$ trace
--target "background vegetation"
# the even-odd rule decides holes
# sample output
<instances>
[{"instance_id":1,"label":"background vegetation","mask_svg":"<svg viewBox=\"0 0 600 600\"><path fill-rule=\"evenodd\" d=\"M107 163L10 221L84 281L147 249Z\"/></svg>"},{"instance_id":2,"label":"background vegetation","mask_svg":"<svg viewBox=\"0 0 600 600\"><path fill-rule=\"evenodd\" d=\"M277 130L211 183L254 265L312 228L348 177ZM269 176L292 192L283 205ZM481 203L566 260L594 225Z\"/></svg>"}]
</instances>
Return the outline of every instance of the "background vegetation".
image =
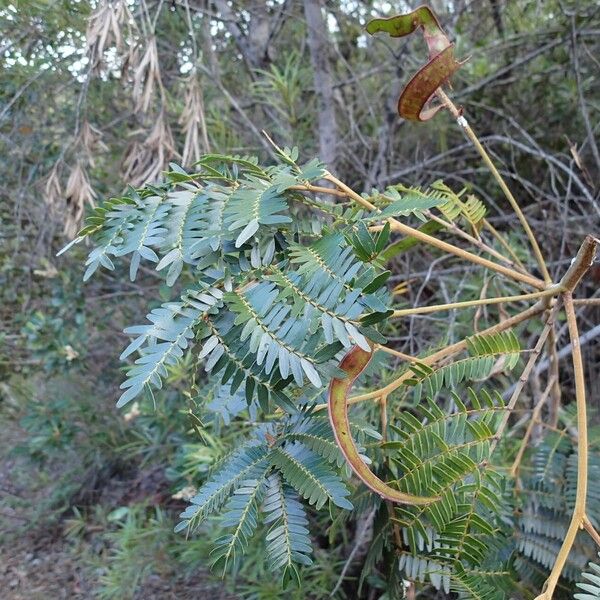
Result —
<instances>
[{"instance_id":1,"label":"background vegetation","mask_svg":"<svg viewBox=\"0 0 600 600\"><path fill-rule=\"evenodd\" d=\"M417 69L424 49L419 39L397 42L366 36L363 26L370 17L410 10L407 2L245 2L148 0L140 2L2 2L0 12L0 146L2 153L0 280L0 392L3 427L0 475L2 556L0 577L11 598L62 597L146 598L191 597L280 597L280 587L263 564L259 545L236 575L218 579L204 568L215 530L187 541L172 530L188 496L235 440L236 430L222 427L230 416L216 412L200 427L192 418L193 398L185 394L194 369L188 362L169 370L167 390L116 411L121 376L118 352L128 341L122 330L147 309L143 296L172 300L174 295L153 270L141 266L136 282L127 283L125 273L101 271L87 283L80 281L85 246L57 259L55 254L75 234L93 203L153 178L173 160L188 165L207 152L258 155L263 162L273 162L273 149L260 132L265 129L279 145L298 146L303 161L318 155L338 177L361 192L399 182L408 186L429 185L440 178L457 190L465 186L492 206L491 223L508 235L517 251L526 247L502 196L449 114L419 125L400 121L395 106L402 82ZM439 2L433 3L460 56L472 56L453 79L454 95L517 195L539 240L554 278L563 273L586 232L598 232L600 156L598 151L600 12L595 2L504 0ZM323 589L353 598L361 558L364 523L341 520L314 542L315 557L297 597L324 598ZM397 257L389 287L411 307L448 288L454 293L490 285L481 271L423 249ZM391 336L398 350L414 355L439 342L440 331L451 342L462 325L459 320L423 315L404 321ZM598 306L579 307L591 408L598 408ZM365 597L378 597L382 577L374 570L367 582ZM312 530L326 532L330 524L323 514L310 514ZM594 297L600 274L596 265L582 293ZM566 327L559 327L559 345L567 345ZM567 376L562 395L573 395ZM567 462L571 448L560 448Z\"/></svg>"}]
</instances>

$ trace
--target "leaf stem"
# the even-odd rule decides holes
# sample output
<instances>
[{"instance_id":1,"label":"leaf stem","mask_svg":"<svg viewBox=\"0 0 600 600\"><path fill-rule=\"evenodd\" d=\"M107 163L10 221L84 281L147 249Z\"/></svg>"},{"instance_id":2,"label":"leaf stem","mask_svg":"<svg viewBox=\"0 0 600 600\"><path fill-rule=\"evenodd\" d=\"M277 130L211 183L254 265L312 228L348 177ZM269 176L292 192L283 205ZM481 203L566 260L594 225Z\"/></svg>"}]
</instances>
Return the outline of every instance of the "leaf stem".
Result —
<instances>
[{"instance_id":1,"label":"leaf stem","mask_svg":"<svg viewBox=\"0 0 600 600\"><path fill-rule=\"evenodd\" d=\"M487 219L483 219L483 224L488 230L507 251L513 259L517 266L526 271L525 267L514 250L510 245L491 223Z\"/></svg>"},{"instance_id":2,"label":"leaf stem","mask_svg":"<svg viewBox=\"0 0 600 600\"><path fill-rule=\"evenodd\" d=\"M344 192L336 189L310 185L311 184L303 184L301 185L297 185L291 186L287 189L291 190L300 191L305 191L309 192L327 194L336 196L341 197L347 197L347 194Z\"/></svg>"},{"instance_id":3,"label":"leaf stem","mask_svg":"<svg viewBox=\"0 0 600 600\"><path fill-rule=\"evenodd\" d=\"M558 294L562 289L558 286L553 286L547 289L527 294L517 295L493 298L488 298L430 306L425 306L396 310L390 317L401 317L410 315L425 314L441 311L467 308L476 306L514 302L534 299L542 297L552 296Z\"/></svg>"},{"instance_id":4,"label":"leaf stem","mask_svg":"<svg viewBox=\"0 0 600 600\"><path fill-rule=\"evenodd\" d=\"M424 211L424 214L430 219L438 223L458 236L463 238L483 251L493 256L504 263L511 268L515 268L515 263L510 259L505 256L479 239L469 234L461 229L455 224L437 216L430 211ZM526 273L526 270L519 264L519 269Z\"/></svg>"},{"instance_id":5,"label":"leaf stem","mask_svg":"<svg viewBox=\"0 0 600 600\"><path fill-rule=\"evenodd\" d=\"M410 363L414 362L419 359L415 357L404 353L399 351L380 344L374 344L374 351L379 350L400 358Z\"/></svg>"},{"instance_id":6,"label":"leaf stem","mask_svg":"<svg viewBox=\"0 0 600 600\"><path fill-rule=\"evenodd\" d=\"M586 504L588 477L588 448L586 402L586 395L582 355L580 346L578 329L571 292L567 292L562 295L570 338L573 350L572 355L574 374L577 415L578 440L577 447L577 483L575 503L572 518L560 549L550 574L544 585L543 591L535 600L550 600L553 594L579 529L585 525L586 515Z\"/></svg>"},{"instance_id":7,"label":"leaf stem","mask_svg":"<svg viewBox=\"0 0 600 600\"><path fill-rule=\"evenodd\" d=\"M509 472L511 478L515 478L518 472L519 467L534 427L539 422L539 416L544 405L550 394L556 377L551 376L545 389L538 400L534 409L532 412L527 429L524 435L520 446Z\"/></svg>"},{"instance_id":8,"label":"leaf stem","mask_svg":"<svg viewBox=\"0 0 600 600\"><path fill-rule=\"evenodd\" d=\"M392 230L417 239L426 243L443 251L502 274L513 279L529 285L538 289L543 289L547 286L545 282L529 275L521 273L510 268L479 256L436 238L402 223L395 219L388 219ZM324 178L330 181L360 205L372 211L378 211L377 207L355 192L345 184L329 173L326 173Z\"/></svg>"},{"instance_id":9,"label":"leaf stem","mask_svg":"<svg viewBox=\"0 0 600 600\"><path fill-rule=\"evenodd\" d=\"M523 213L518 203L475 133L463 116L462 113L442 89L438 87L436 94L443 105L450 111L469 139L473 144L502 190L511 205L523 227L529 240L541 272L546 283L550 283L552 279L547 268L536 238Z\"/></svg>"}]
</instances>

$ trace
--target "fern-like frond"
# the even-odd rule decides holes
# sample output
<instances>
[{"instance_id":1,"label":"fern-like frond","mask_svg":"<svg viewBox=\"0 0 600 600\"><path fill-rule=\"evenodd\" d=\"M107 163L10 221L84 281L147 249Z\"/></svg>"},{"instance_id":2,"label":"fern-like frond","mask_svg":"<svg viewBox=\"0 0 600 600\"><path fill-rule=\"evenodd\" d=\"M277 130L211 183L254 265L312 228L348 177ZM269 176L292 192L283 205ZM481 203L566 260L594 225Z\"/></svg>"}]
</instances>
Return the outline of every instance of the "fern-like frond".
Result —
<instances>
[{"instance_id":1,"label":"fern-like frond","mask_svg":"<svg viewBox=\"0 0 600 600\"><path fill-rule=\"evenodd\" d=\"M287 201L281 193L296 183L296 178L288 172L282 170L270 181L266 181L262 178L247 176L233 192L224 214L224 224L228 232L235 232L235 247L239 248L254 236L259 229L261 225L276 225L293 222L290 217L280 213L288 211Z\"/></svg>"},{"instance_id":2,"label":"fern-like frond","mask_svg":"<svg viewBox=\"0 0 600 600\"><path fill-rule=\"evenodd\" d=\"M276 362L283 378L286 379L290 373L298 386L303 386L305 375L315 387L322 387L322 382L313 353L315 349L314 338L307 338L306 322L291 316L291 309L289 305L274 302L280 293L272 282L260 282L242 291L236 291L225 294L224 299L229 309L237 314L236 323L244 325L240 335L241 341L250 339L250 350L256 354L256 360L259 365L265 364L265 371L269 374Z\"/></svg>"},{"instance_id":3,"label":"fern-like frond","mask_svg":"<svg viewBox=\"0 0 600 600\"><path fill-rule=\"evenodd\" d=\"M345 463L345 459L336 442L328 419L319 417L298 418L290 428L290 430L284 434L284 439L291 441L298 441L321 456L327 461L336 464L339 468Z\"/></svg>"},{"instance_id":4,"label":"fern-like frond","mask_svg":"<svg viewBox=\"0 0 600 600\"><path fill-rule=\"evenodd\" d=\"M408 187L398 184L387 188L383 193L375 192L369 199L381 209L380 213L368 219L372 221L392 217L413 215L422 220L426 220L422 212L445 203L447 200L446 195L441 191L433 188L426 190L416 187Z\"/></svg>"},{"instance_id":5,"label":"fern-like frond","mask_svg":"<svg viewBox=\"0 0 600 600\"><path fill-rule=\"evenodd\" d=\"M463 199L464 189L456 193L448 186L441 181L438 181L431 185L437 191L443 194L446 201L438 207L443 216L451 222L456 222L461 217L468 223L473 230L477 231L480 229L482 221L485 217L487 210L483 202L471 194L465 199Z\"/></svg>"},{"instance_id":6,"label":"fern-like frond","mask_svg":"<svg viewBox=\"0 0 600 600\"><path fill-rule=\"evenodd\" d=\"M507 370L511 370L517 365L520 354L520 345L513 332L505 333L488 336L473 336L467 339L467 345L471 356L440 367L433 367L417 361L410 366L415 375L405 381L405 385L413 386L415 402L419 402L424 393L434 399L443 388L453 390L460 383L464 381L474 381L486 379L493 372L499 357L503 358L502 367Z\"/></svg>"},{"instance_id":7,"label":"fern-like frond","mask_svg":"<svg viewBox=\"0 0 600 600\"><path fill-rule=\"evenodd\" d=\"M278 447L273 450L271 456L272 464L280 469L285 480L303 497L308 500L309 504L315 505L318 510L329 500L341 508L352 509L352 505L347 498L349 491L338 476L319 455L298 442L282 447Z\"/></svg>"},{"instance_id":8,"label":"fern-like frond","mask_svg":"<svg viewBox=\"0 0 600 600\"><path fill-rule=\"evenodd\" d=\"M152 247L163 245L167 231L164 225L170 209L170 204L166 203L164 195L151 195L144 199L143 207L139 212L139 217L134 226L130 225L125 229L123 243L117 252L115 256L123 256L131 254L130 267L130 280L134 281L142 258L158 264L159 259Z\"/></svg>"},{"instance_id":9,"label":"fern-like frond","mask_svg":"<svg viewBox=\"0 0 600 600\"><path fill-rule=\"evenodd\" d=\"M266 486L265 478L268 467L263 467L263 472L255 478L242 481L225 506L221 526L233 528L231 532L217 539L211 553L212 567L222 567L224 573L229 564L236 564L240 557L244 553L250 539L257 530L260 506Z\"/></svg>"},{"instance_id":10,"label":"fern-like frond","mask_svg":"<svg viewBox=\"0 0 600 600\"><path fill-rule=\"evenodd\" d=\"M437 590L442 590L447 593L450 593L451 575L449 569L437 561L422 555L417 554L404 551L399 552L399 568L405 578L412 581L424 583L429 582Z\"/></svg>"},{"instance_id":11,"label":"fern-like frond","mask_svg":"<svg viewBox=\"0 0 600 600\"><path fill-rule=\"evenodd\" d=\"M453 393L454 411L443 411L432 399L416 409L416 415L406 410L401 413L399 426L391 425L391 431L398 439L383 444L399 474L391 483L403 491L416 495L439 496L439 500L424 506L396 506L394 519L401 526L404 539L414 555L423 556L423 549L427 547L426 557L442 564L450 564L454 561L475 565L481 564L489 551L489 539L496 534L501 506L501 478L488 464L491 443L499 425L504 407L501 399L482 392L478 395L471 391L468 405Z\"/></svg>"},{"instance_id":12,"label":"fern-like frond","mask_svg":"<svg viewBox=\"0 0 600 600\"><path fill-rule=\"evenodd\" d=\"M168 197L171 204L168 218L164 224L167 229L162 246L165 253L156 266L156 270L160 271L169 266L166 277L167 285L172 286L178 278L183 268L184 263L192 263L192 249L204 238L207 225L205 218L209 198L203 191L185 189L171 192Z\"/></svg>"},{"instance_id":13,"label":"fern-like frond","mask_svg":"<svg viewBox=\"0 0 600 600\"><path fill-rule=\"evenodd\" d=\"M96 209L86 220L87 224L79 234L77 238L63 249L61 253L74 244L93 234L97 234L96 246L90 253L85 263L86 269L82 280L87 281L101 265L108 270L114 270L114 265L109 256L116 256L123 241L124 232L129 223L136 219L138 205L134 200L127 197L109 199Z\"/></svg>"},{"instance_id":14,"label":"fern-like frond","mask_svg":"<svg viewBox=\"0 0 600 600\"><path fill-rule=\"evenodd\" d=\"M341 233L332 233L324 236L310 245L291 244L289 248L289 266L295 269L293 276L302 278L299 285L301 292L323 308L326 316L328 307L325 302L331 303L337 298L344 309L341 314L346 317L346 322L354 320L363 312L360 307L381 313L388 309L386 293L379 290L386 280L381 281L380 274L374 268L356 259L352 247ZM343 333L344 322L336 323L326 317L322 322L324 329L331 330L326 334L328 340L337 335L343 339L347 339L348 333Z\"/></svg>"},{"instance_id":15,"label":"fern-like frond","mask_svg":"<svg viewBox=\"0 0 600 600\"><path fill-rule=\"evenodd\" d=\"M191 340L194 336L194 329L209 312L214 312L220 304L223 295L221 291L215 288L202 288L189 290L184 293L180 302L166 303L150 312L147 317L151 324L130 327L124 330L128 334L137 334L138 337L131 342L121 355L122 360L135 351L141 355L128 371L127 378L120 388L126 390L118 400L117 406L122 406L140 394L148 384L158 388L162 387L162 380L167 374L167 367L177 363L189 346Z\"/></svg>"},{"instance_id":16,"label":"fern-like frond","mask_svg":"<svg viewBox=\"0 0 600 600\"><path fill-rule=\"evenodd\" d=\"M541 443L529 454L521 465L520 487L514 489L514 501L519 508L516 521L517 529L513 536L518 555L518 559L515 563L522 578L537 586L554 564L571 519L577 486L577 454L576 449L565 431L547 432ZM586 562L593 558L592 550L585 533L581 531L576 538L562 573L563 581L576 581ZM597 507L600 490L598 479L600 472L600 456L592 451L589 456L588 501L588 510L591 518L597 519L597 512L591 507Z\"/></svg>"},{"instance_id":17,"label":"fern-like frond","mask_svg":"<svg viewBox=\"0 0 600 600\"><path fill-rule=\"evenodd\" d=\"M581 575L583 581L576 584L579 589L584 591L574 595L575 600L600 600L600 565L590 562L587 568L588 570Z\"/></svg>"},{"instance_id":18,"label":"fern-like frond","mask_svg":"<svg viewBox=\"0 0 600 600\"><path fill-rule=\"evenodd\" d=\"M459 600L504 600L509 597L508 594L512 587L511 573L508 569L495 571L486 571L485 569L467 570L460 564L456 564L451 588L458 596Z\"/></svg>"},{"instance_id":19,"label":"fern-like frond","mask_svg":"<svg viewBox=\"0 0 600 600\"><path fill-rule=\"evenodd\" d=\"M271 526L266 536L267 546L267 557L272 568L277 570L283 569L284 584L287 579L300 580L295 564L308 565L313 564L310 558L312 547L308 527L308 521L302 504L297 500L297 496L293 489L284 483L280 473L276 472L269 476L267 482L267 489L263 504L263 510L266 515L264 523Z\"/></svg>"},{"instance_id":20,"label":"fern-like frond","mask_svg":"<svg viewBox=\"0 0 600 600\"><path fill-rule=\"evenodd\" d=\"M277 284L280 290L278 301L290 296L293 302L291 314L296 318L301 312L310 333L315 333L320 326L323 330L326 342L331 344L338 340L346 347L356 344L370 352L370 347L366 338L359 330L361 325L358 319L364 310L364 306L360 302L361 290L356 290L347 295L342 293L343 286L339 281L321 293L315 294L305 290L306 284L301 277L291 273L287 274L278 268L265 278ZM308 284L312 289L312 281Z\"/></svg>"},{"instance_id":21,"label":"fern-like frond","mask_svg":"<svg viewBox=\"0 0 600 600\"><path fill-rule=\"evenodd\" d=\"M250 405L256 396L261 407L268 413L270 399L288 412L295 412L295 407L283 390L290 379L283 379L277 369L273 369L273 363L257 364L255 353L251 351L250 340L241 340L242 325L234 325L234 314L226 313L215 318L209 316L205 321L206 329L204 342L199 357L205 359L205 369L213 374L223 372L221 380L222 384L230 383L230 393L234 395L243 382L247 405ZM270 371L266 374L265 369L270 367Z\"/></svg>"},{"instance_id":22,"label":"fern-like frond","mask_svg":"<svg viewBox=\"0 0 600 600\"><path fill-rule=\"evenodd\" d=\"M196 526L210 514L221 508L231 492L239 487L244 480L253 479L259 479L268 465L268 449L255 443L249 443L238 448L215 468L213 475L209 478L191 500L191 504L179 517L183 520L175 527L177 531Z\"/></svg>"}]
</instances>

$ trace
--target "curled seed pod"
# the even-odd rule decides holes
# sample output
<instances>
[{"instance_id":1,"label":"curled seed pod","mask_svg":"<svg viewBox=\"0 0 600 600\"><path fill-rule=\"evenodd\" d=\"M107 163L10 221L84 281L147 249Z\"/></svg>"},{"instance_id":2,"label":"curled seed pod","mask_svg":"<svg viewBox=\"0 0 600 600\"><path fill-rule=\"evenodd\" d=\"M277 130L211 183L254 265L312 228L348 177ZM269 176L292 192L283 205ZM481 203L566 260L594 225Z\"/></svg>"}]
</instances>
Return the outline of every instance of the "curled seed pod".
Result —
<instances>
[{"instance_id":1,"label":"curled seed pod","mask_svg":"<svg viewBox=\"0 0 600 600\"><path fill-rule=\"evenodd\" d=\"M337 444L354 472L363 483L382 498L397 503L419 505L425 505L440 499L435 497L424 497L411 495L392 488L374 474L361 458L357 447L351 435L348 413L347 399L354 382L367 366L373 353L356 346L347 353L340 365L340 369L348 375L344 379L334 378L330 385L328 404L329 416Z\"/></svg>"},{"instance_id":2,"label":"curled seed pod","mask_svg":"<svg viewBox=\"0 0 600 600\"><path fill-rule=\"evenodd\" d=\"M387 18L374 19L367 24L366 31L372 35L379 32L386 32L392 37L404 37L421 28L429 51L429 60L410 80L402 92L398 104L398 112L404 119L419 121L426 121L432 118L442 107L441 105L431 106L430 101L438 88L447 82L454 73L466 61L457 61L454 57L454 46L443 31L433 11L428 6L421 6L412 12Z\"/></svg>"}]
</instances>

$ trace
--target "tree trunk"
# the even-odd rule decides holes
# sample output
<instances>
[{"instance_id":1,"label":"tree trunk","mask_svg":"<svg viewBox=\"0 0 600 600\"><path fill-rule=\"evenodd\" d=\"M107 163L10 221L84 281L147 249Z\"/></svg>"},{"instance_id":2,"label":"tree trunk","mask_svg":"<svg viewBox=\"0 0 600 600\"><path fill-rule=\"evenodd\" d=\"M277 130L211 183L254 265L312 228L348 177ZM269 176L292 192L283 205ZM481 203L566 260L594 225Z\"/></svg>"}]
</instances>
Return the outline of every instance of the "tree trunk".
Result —
<instances>
[{"instance_id":1,"label":"tree trunk","mask_svg":"<svg viewBox=\"0 0 600 600\"><path fill-rule=\"evenodd\" d=\"M326 21L322 11L322 0L304 0L304 8L307 30L307 38L314 75L314 85L317 97L318 108L319 152L320 158L326 165L328 169L335 172L336 168L337 130L334 107L333 84L329 59L329 34Z\"/></svg>"}]
</instances>

